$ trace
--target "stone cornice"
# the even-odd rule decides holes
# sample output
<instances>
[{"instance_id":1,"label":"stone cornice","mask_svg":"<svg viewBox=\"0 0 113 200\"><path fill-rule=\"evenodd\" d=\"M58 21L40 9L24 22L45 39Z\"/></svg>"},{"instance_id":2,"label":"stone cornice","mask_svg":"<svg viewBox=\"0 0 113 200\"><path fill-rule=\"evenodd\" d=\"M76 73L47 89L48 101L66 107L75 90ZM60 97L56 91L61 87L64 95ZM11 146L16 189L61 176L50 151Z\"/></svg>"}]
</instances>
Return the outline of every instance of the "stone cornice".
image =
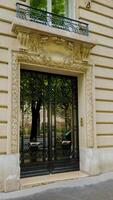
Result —
<instances>
[{"instance_id":1,"label":"stone cornice","mask_svg":"<svg viewBox=\"0 0 113 200\"><path fill-rule=\"evenodd\" d=\"M36 24L32 22L26 21L16 18L12 25L12 29L17 35L17 36L19 43L19 49L25 51L33 53L33 52L39 55L44 57L48 57L49 61L53 57L55 58L55 53L57 52L56 58L57 56L57 61L55 60L54 61L57 65L58 59L60 63L62 63L60 59L64 59L67 64L68 61L68 63L73 65L77 60L83 62L88 62L88 58L91 50L95 45L97 43L93 42L89 36L84 36L66 31L53 28L54 27L48 27L44 25ZM49 49L46 47L51 47L52 51ZM62 51L61 49L63 49L63 53Z\"/></svg>"},{"instance_id":2,"label":"stone cornice","mask_svg":"<svg viewBox=\"0 0 113 200\"><path fill-rule=\"evenodd\" d=\"M34 59L31 60L37 62L38 62L42 64L46 64L47 62L52 65L62 65L66 66L69 65L73 68L76 63L77 65L77 62L81 62L85 67L84 63L87 63L91 48L92 48L92 44L85 43L78 41L71 41L58 36L53 36L41 34L35 34L22 32L18 32L17 37L19 42L19 46L18 48L19 50L27 53L31 53L33 58L33 54L34 55ZM28 56L27 60L31 59ZM83 69L85 70L87 67Z\"/></svg>"}]
</instances>

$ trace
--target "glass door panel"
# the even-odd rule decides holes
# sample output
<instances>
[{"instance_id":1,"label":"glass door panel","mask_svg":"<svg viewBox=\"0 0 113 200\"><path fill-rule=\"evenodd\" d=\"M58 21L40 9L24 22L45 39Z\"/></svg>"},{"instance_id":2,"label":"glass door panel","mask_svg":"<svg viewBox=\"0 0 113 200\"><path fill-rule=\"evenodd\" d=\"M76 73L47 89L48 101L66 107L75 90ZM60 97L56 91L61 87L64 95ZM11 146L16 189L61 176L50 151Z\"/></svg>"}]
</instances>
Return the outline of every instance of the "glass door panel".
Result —
<instances>
[{"instance_id":1,"label":"glass door panel","mask_svg":"<svg viewBox=\"0 0 113 200\"><path fill-rule=\"evenodd\" d=\"M77 116L77 79L71 77L56 75L41 73L34 71L21 70L20 95L20 145L21 165L21 169L23 176L26 176L38 174L53 173L58 170L65 171L65 168L69 170L74 169L79 167L78 156L78 143Z\"/></svg>"}]
</instances>

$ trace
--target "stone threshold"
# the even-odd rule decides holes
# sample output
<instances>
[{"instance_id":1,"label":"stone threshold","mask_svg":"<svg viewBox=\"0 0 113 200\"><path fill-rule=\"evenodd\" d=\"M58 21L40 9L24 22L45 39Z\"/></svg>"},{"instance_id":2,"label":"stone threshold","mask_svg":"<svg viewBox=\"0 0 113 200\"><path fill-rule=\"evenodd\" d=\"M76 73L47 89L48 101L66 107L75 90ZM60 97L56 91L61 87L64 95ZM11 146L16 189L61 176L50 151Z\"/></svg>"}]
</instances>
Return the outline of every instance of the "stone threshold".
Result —
<instances>
[{"instance_id":1,"label":"stone threshold","mask_svg":"<svg viewBox=\"0 0 113 200\"><path fill-rule=\"evenodd\" d=\"M71 180L78 179L83 177L87 177L89 175L85 173L80 171L72 171L74 172L69 172L61 173L46 175L31 177L26 178L22 178L20 184L21 185L21 189L24 189L38 186L43 185L44 185L57 182L58 181Z\"/></svg>"}]
</instances>

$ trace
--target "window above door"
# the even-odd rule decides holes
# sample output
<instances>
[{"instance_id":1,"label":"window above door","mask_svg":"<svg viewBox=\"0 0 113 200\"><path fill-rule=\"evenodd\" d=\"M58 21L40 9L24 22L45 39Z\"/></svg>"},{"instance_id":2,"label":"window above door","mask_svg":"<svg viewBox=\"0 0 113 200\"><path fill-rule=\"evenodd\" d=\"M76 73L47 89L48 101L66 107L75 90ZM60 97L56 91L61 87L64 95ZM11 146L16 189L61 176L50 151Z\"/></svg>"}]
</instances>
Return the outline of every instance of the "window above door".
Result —
<instances>
[{"instance_id":1,"label":"window above door","mask_svg":"<svg viewBox=\"0 0 113 200\"><path fill-rule=\"evenodd\" d=\"M16 16L13 21L12 24L12 31L13 31L18 34L20 31L24 33L36 34L36 32L39 32L46 35L59 36L68 40L70 39L75 41L76 40L87 43L89 44L91 41L91 47L92 45L92 38L90 42L88 24L74 19L75 10L75 6L76 0L27 0L30 2L21 4L22 3L16 3ZM58 2L61 1L61 3Z\"/></svg>"},{"instance_id":2,"label":"window above door","mask_svg":"<svg viewBox=\"0 0 113 200\"><path fill-rule=\"evenodd\" d=\"M38 25L37 29L39 27L45 30L47 27L47 30L50 29L50 32L55 31L55 34L61 30L71 32L74 33L79 33L77 34L88 36L88 24L77 20L75 20L75 7L76 0L29 0L30 6L23 4L17 3L16 6L17 6L16 13L17 14L16 16L21 19L24 20L36 23L38 24ZM68 34L61 31L62 33L59 33L62 35L63 33L66 34L66 35ZM54 30L53 28L54 28L61 29L59 30ZM41 25L44 25L42 28ZM51 28L48 28L48 26L51 27ZM28 22L24 23L27 24L27 23Z\"/></svg>"},{"instance_id":3,"label":"window above door","mask_svg":"<svg viewBox=\"0 0 113 200\"><path fill-rule=\"evenodd\" d=\"M61 15L65 17L75 18L75 0L37 0L39 1L35 0L30 0L30 6L49 12L56 14Z\"/></svg>"}]
</instances>

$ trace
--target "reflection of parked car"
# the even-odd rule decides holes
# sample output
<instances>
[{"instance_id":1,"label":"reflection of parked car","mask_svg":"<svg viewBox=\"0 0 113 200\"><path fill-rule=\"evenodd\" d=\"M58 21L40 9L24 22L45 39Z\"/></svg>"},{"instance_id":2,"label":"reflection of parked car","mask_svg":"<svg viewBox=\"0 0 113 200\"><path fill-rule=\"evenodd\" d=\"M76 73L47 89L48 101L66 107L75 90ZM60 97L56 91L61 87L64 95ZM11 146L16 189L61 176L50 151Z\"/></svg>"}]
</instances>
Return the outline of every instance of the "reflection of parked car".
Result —
<instances>
[{"instance_id":1,"label":"reflection of parked car","mask_svg":"<svg viewBox=\"0 0 113 200\"><path fill-rule=\"evenodd\" d=\"M71 130L63 134L62 143L62 147L64 150L68 150L71 149Z\"/></svg>"},{"instance_id":2,"label":"reflection of parked car","mask_svg":"<svg viewBox=\"0 0 113 200\"><path fill-rule=\"evenodd\" d=\"M30 150L34 151L38 150L41 144L41 142L30 142L29 145Z\"/></svg>"},{"instance_id":3,"label":"reflection of parked car","mask_svg":"<svg viewBox=\"0 0 113 200\"><path fill-rule=\"evenodd\" d=\"M40 142L30 142L30 144L28 145L33 146L38 146L42 143Z\"/></svg>"}]
</instances>

